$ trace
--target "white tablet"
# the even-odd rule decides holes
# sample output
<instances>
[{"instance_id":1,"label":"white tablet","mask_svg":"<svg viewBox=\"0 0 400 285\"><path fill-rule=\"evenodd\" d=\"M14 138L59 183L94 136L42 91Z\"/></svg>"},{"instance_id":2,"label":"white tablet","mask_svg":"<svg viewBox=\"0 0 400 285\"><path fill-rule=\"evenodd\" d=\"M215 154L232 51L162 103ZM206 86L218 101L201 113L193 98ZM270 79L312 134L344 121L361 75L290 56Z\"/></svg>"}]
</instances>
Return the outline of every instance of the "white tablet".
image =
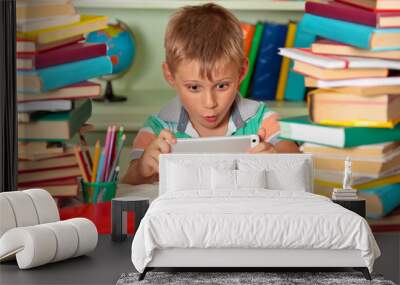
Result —
<instances>
[{"instance_id":1,"label":"white tablet","mask_svg":"<svg viewBox=\"0 0 400 285\"><path fill-rule=\"evenodd\" d=\"M242 136L220 136L216 137L196 138L177 139L176 144L171 144L171 153L245 153L247 149L255 146L259 143L259 139L258 135L246 135Z\"/></svg>"}]
</instances>

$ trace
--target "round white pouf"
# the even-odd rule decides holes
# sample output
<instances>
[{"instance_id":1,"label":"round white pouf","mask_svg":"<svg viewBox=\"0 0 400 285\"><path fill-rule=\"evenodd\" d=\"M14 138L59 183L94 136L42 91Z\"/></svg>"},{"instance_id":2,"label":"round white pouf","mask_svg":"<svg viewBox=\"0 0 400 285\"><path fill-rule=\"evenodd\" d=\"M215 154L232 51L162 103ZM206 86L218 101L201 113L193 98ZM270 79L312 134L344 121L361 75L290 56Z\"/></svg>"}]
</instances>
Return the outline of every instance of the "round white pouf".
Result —
<instances>
[{"instance_id":1,"label":"round white pouf","mask_svg":"<svg viewBox=\"0 0 400 285\"><path fill-rule=\"evenodd\" d=\"M74 256L74 257L85 254L95 249L97 245L98 239L98 235L97 230L95 224L91 221L87 219L83 218L72 218L74 219L64 220L74 226L77 231L79 240L78 243L78 248Z\"/></svg>"},{"instance_id":2,"label":"round white pouf","mask_svg":"<svg viewBox=\"0 0 400 285\"><path fill-rule=\"evenodd\" d=\"M41 225L34 226L13 228L5 233L0 240L0 260L5 259L9 259L11 255L16 255L17 262L20 269L26 269L39 266L51 262L55 255L57 250L57 242L56 237L52 230Z\"/></svg>"},{"instance_id":3,"label":"round white pouf","mask_svg":"<svg viewBox=\"0 0 400 285\"><path fill-rule=\"evenodd\" d=\"M36 209L37 215L38 215L39 223L40 224L55 222L60 220L59 213L57 206L53 198L47 190L41 189L29 189L22 192L29 195L33 202Z\"/></svg>"},{"instance_id":4,"label":"round white pouf","mask_svg":"<svg viewBox=\"0 0 400 285\"><path fill-rule=\"evenodd\" d=\"M57 243L57 248L56 253L54 257L50 262L55 262L73 257L78 247L78 241L79 239L78 234L74 228L71 224L64 221L58 222L43 224L43 227L47 227L53 231L56 237Z\"/></svg>"},{"instance_id":5,"label":"round white pouf","mask_svg":"<svg viewBox=\"0 0 400 285\"><path fill-rule=\"evenodd\" d=\"M18 227L8 230L0 239L0 261L10 260L16 257L18 265L20 269L26 269L78 256L85 254L95 249L98 239L98 235L96 227L90 220L83 218L76 218L74 219L26 227Z\"/></svg>"},{"instance_id":6,"label":"round white pouf","mask_svg":"<svg viewBox=\"0 0 400 285\"><path fill-rule=\"evenodd\" d=\"M6 198L1 195L0 196L0 238L6 232L10 229L14 228L17 226L15 216L12 208L10 203L7 198Z\"/></svg>"},{"instance_id":7,"label":"round white pouf","mask_svg":"<svg viewBox=\"0 0 400 285\"><path fill-rule=\"evenodd\" d=\"M14 213L17 227L31 226L39 223L38 216L34 205L32 200L29 195L21 191L15 191L11 192L4 192L0 194L9 201Z\"/></svg>"}]
</instances>

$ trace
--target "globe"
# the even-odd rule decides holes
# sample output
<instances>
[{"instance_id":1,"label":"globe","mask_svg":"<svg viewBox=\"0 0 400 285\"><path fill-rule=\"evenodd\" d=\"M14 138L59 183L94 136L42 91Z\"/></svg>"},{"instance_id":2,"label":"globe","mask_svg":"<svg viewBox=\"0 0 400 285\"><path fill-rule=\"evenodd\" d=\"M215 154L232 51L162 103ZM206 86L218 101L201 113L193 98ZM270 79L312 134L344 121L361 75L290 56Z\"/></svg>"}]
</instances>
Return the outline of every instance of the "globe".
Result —
<instances>
[{"instance_id":1,"label":"globe","mask_svg":"<svg viewBox=\"0 0 400 285\"><path fill-rule=\"evenodd\" d=\"M109 100L110 101L125 101L126 97L114 95L111 81L121 77L128 71L132 64L133 64L136 52L136 45L133 33L125 23L118 19L115 19L108 23L107 27L105 29L89 33L86 38L86 42L93 43L105 43L107 46L107 55L110 56L112 62L113 68L111 75L104 76L100 78L107 81L106 89L104 96L99 101Z\"/></svg>"}]
</instances>

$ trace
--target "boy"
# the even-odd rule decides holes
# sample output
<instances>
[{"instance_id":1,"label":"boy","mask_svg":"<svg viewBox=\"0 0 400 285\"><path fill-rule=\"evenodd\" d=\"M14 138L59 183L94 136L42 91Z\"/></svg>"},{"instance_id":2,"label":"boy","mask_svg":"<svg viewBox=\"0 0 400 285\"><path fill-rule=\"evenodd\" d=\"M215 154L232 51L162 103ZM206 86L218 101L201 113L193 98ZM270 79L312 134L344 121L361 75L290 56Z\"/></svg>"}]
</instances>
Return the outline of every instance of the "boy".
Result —
<instances>
[{"instance_id":1,"label":"boy","mask_svg":"<svg viewBox=\"0 0 400 285\"><path fill-rule=\"evenodd\" d=\"M151 183L158 180L158 159L160 153L170 153L170 143L175 143L177 138L240 135L259 134L261 143L249 150L250 153L299 152L298 147L295 143L278 139L279 131L278 115L267 109L263 103L242 98L238 93L240 83L245 77L248 67L248 62L243 52L243 36L238 19L231 13L225 9L215 4L206 4L202 6L189 6L183 8L173 15L167 26L164 45L166 53L166 60L162 66L164 77L171 87L175 89L178 95L156 116L151 116L137 135L133 143L132 160L127 172L122 179L123 183L136 184Z\"/></svg>"}]
</instances>

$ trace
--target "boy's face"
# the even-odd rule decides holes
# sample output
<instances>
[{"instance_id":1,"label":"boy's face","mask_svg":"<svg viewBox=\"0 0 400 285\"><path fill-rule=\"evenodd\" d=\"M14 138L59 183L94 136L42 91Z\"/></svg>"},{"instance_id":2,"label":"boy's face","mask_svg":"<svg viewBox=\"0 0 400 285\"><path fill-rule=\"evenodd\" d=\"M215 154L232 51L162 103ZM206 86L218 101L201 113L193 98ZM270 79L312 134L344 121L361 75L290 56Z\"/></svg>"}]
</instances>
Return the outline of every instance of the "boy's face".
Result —
<instances>
[{"instance_id":1,"label":"boy's face","mask_svg":"<svg viewBox=\"0 0 400 285\"><path fill-rule=\"evenodd\" d=\"M230 113L230 109L234 101L241 82L247 70L247 60L240 70L234 63L225 63L217 64L215 69L212 74L212 79L205 78L200 75L200 63L197 61L183 61L178 65L174 74L171 73L167 65L164 62L163 69L165 77L171 86L175 88L180 97L181 102L188 113L191 121L195 128L210 129L215 129L226 123Z\"/></svg>"}]
</instances>

